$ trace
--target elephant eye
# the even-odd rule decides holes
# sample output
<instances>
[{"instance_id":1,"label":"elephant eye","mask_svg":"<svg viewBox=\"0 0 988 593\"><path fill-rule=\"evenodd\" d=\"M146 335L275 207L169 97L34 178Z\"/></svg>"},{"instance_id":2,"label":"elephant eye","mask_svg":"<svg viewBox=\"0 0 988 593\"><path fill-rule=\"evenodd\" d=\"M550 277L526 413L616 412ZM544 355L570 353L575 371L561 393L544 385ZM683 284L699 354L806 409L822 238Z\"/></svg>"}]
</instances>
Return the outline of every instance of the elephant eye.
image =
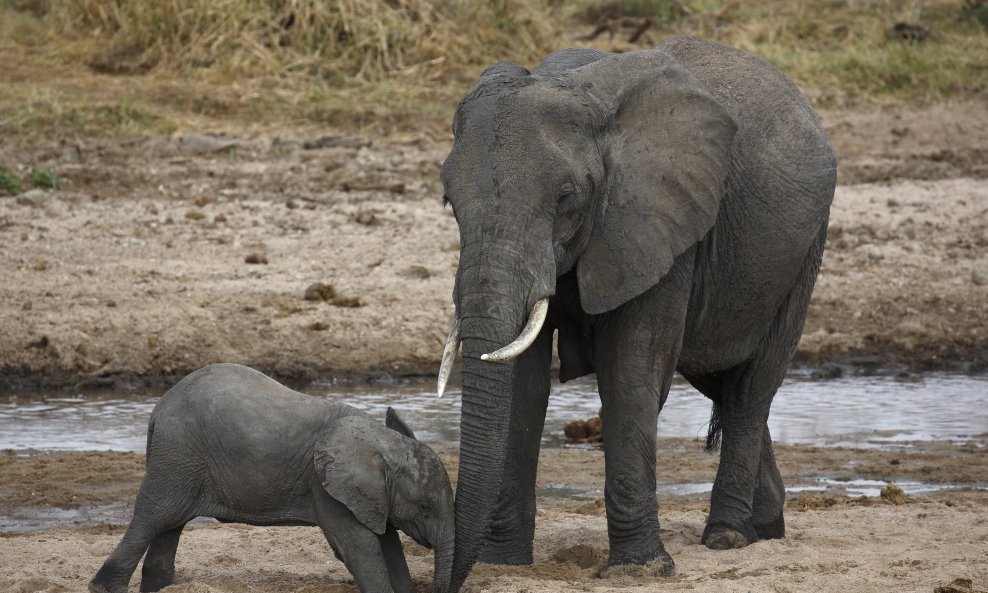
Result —
<instances>
[{"instance_id":1,"label":"elephant eye","mask_svg":"<svg viewBox=\"0 0 988 593\"><path fill-rule=\"evenodd\" d=\"M426 499L418 504L419 509L422 514L427 514L431 513L431 504Z\"/></svg>"},{"instance_id":2,"label":"elephant eye","mask_svg":"<svg viewBox=\"0 0 988 593\"><path fill-rule=\"evenodd\" d=\"M572 185L566 184L561 189L558 197L556 209L557 213L565 212L572 207L575 198L576 190Z\"/></svg>"}]
</instances>

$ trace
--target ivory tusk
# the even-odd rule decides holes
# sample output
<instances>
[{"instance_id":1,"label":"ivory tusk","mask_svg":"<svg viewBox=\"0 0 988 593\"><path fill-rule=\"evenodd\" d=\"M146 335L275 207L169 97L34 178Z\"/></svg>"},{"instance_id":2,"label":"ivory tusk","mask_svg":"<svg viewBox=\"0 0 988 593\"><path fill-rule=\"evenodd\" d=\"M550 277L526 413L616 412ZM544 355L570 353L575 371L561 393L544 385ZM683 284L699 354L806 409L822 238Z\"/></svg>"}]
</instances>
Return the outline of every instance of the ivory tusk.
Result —
<instances>
[{"instance_id":1,"label":"ivory tusk","mask_svg":"<svg viewBox=\"0 0 988 593\"><path fill-rule=\"evenodd\" d=\"M534 342L541 330L547 316L549 298L542 298L534 304L527 323L517 338L511 343L494 352L481 355L481 361L500 362L510 360L520 355Z\"/></svg>"},{"instance_id":2,"label":"ivory tusk","mask_svg":"<svg viewBox=\"0 0 988 593\"><path fill-rule=\"evenodd\" d=\"M438 376L437 391L438 398L443 396L446 387L460 343L461 325L461 320L455 311L450 323L450 328L447 339L445 344Z\"/></svg>"}]
</instances>

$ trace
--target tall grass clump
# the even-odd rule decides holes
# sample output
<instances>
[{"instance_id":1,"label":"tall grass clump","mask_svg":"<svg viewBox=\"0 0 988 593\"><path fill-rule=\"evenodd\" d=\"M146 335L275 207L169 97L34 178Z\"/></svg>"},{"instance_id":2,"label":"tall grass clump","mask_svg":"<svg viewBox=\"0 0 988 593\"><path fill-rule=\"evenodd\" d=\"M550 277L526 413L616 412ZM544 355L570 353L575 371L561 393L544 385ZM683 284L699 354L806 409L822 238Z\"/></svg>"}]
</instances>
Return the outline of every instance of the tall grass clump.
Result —
<instances>
[{"instance_id":1,"label":"tall grass clump","mask_svg":"<svg viewBox=\"0 0 988 593\"><path fill-rule=\"evenodd\" d=\"M351 77L373 80L399 73L427 71L447 73L505 58L529 63L550 49L555 36L542 1L516 0L477 2L467 0L156 0L49 0L45 18L64 34L94 38L108 44L101 59L133 64L136 69L219 67L235 72L294 72L317 73L326 78Z\"/></svg>"}]
</instances>

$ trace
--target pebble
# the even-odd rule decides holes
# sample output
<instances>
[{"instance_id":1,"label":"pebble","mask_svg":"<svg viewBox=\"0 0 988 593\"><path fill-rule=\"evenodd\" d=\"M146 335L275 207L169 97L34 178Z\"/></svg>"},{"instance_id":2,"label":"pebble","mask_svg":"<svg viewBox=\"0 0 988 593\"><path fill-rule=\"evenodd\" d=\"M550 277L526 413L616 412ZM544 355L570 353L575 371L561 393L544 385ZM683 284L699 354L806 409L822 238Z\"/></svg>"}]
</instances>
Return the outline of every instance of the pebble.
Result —
<instances>
[{"instance_id":1,"label":"pebble","mask_svg":"<svg viewBox=\"0 0 988 593\"><path fill-rule=\"evenodd\" d=\"M320 282L316 282L307 287L304 294L304 299L308 301L330 301L337 297L337 293L335 289L332 285Z\"/></svg>"},{"instance_id":2,"label":"pebble","mask_svg":"<svg viewBox=\"0 0 988 593\"><path fill-rule=\"evenodd\" d=\"M268 264L268 260L266 256L260 253L251 253L246 256L244 262L250 264Z\"/></svg>"},{"instance_id":3,"label":"pebble","mask_svg":"<svg viewBox=\"0 0 988 593\"><path fill-rule=\"evenodd\" d=\"M373 213L365 211L361 211L354 215L354 220L359 224L367 226L376 226L381 224L380 220L376 217Z\"/></svg>"},{"instance_id":4,"label":"pebble","mask_svg":"<svg viewBox=\"0 0 988 593\"><path fill-rule=\"evenodd\" d=\"M988 285L988 262L982 262L980 263L976 263L973 267L971 277L973 283L978 286L984 286Z\"/></svg>"}]
</instances>

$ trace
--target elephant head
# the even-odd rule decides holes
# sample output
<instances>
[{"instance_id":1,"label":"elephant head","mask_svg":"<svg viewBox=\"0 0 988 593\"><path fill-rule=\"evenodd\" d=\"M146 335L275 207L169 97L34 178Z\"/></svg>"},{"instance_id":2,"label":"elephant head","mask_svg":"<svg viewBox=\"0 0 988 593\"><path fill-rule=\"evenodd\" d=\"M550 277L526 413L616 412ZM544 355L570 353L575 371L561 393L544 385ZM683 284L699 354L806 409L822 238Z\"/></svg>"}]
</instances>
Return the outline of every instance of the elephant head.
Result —
<instances>
[{"instance_id":1,"label":"elephant head","mask_svg":"<svg viewBox=\"0 0 988 593\"><path fill-rule=\"evenodd\" d=\"M331 497L344 504L363 525L378 535L384 534L388 524L404 532L421 545L435 549L434 593L445 593L448 587L454 549L453 492L444 466L433 450L418 441L393 410L388 408L386 428L364 416L349 416L341 419L318 437L315 447L314 461L319 480Z\"/></svg>"},{"instance_id":2,"label":"elephant head","mask_svg":"<svg viewBox=\"0 0 988 593\"><path fill-rule=\"evenodd\" d=\"M581 65L577 55L553 54L534 75L522 67L501 62L487 69L456 111L453 124L454 144L441 170L446 202L450 204L459 227L461 248L453 298L456 309L440 375L440 392L449 372L449 363L462 340L463 374L460 465L456 502L456 534L451 591L457 591L475 561L489 529L502 476L514 378L514 360L539 334L548 298L555 294L557 277L575 271L581 307L589 315L605 313L640 295L666 274L677 256L705 237L717 215L737 127L731 115L670 55L656 50L619 55L597 54Z\"/></svg>"}]
</instances>

